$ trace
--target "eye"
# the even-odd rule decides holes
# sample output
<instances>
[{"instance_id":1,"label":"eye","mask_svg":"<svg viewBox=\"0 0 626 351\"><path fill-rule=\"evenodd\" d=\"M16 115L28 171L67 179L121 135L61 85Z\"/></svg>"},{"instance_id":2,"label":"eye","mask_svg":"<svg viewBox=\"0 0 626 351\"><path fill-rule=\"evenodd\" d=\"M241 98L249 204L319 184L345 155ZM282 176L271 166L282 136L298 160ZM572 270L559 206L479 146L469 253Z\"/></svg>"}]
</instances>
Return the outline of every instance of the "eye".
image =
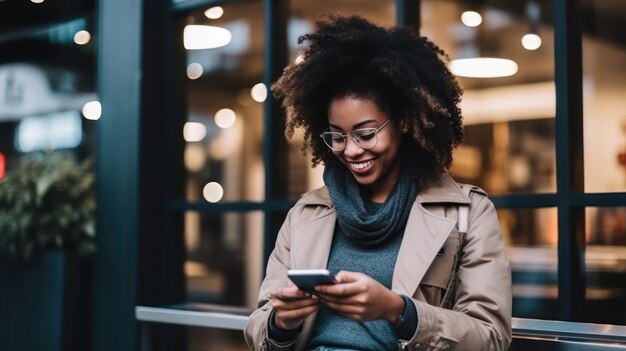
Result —
<instances>
[{"instance_id":1,"label":"eye","mask_svg":"<svg viewBox=\"0 0 626 351\"><path fill-rule=\"evenodd\" d=\"M341 133L330 133L331 139L333 143L340 143L344 142L344 139Z\"/></svg>"},{"instance_id":2,"label":"eye","mask_svg":"<svg viewBox=\"0 0 626 351\"><path fill-rule=\"evenodd\" d=\"M366 141L370 140L374 138L376 134L376 130L374 129L363 129L355 131L355 135L357 139L364 141Z\"/></svg>"}]
</instances>

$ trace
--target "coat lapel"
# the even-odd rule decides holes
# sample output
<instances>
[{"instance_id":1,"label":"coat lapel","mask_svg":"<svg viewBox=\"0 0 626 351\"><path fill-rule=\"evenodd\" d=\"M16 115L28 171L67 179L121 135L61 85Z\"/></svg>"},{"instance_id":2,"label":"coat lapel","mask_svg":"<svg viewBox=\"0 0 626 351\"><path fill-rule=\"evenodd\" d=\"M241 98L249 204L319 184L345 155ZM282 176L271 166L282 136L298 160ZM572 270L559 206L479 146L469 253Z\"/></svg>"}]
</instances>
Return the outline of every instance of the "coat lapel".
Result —
<instances>
[{"instance_id":1,"label":"coat lapel","mask_svg":"<svg viewBox=\"0 0 626 351\"><path fill-rule=\"evenodd\" d=\"M419 201L413 202L413 204L396 263L392 284L392 289L397 292L411 297L417 289L424 275L447 238L456 225L456 221L443 217L438 216L425 210Z\"/></svg>"},{"instance_id":2,"label":"coat lapel","mask_svg":"<svg viewBox=\"0 0 626 351\"><path fill-rule=\"evenodd\" d=\"M294 269L326 269L335 228L336 218L336 213L328 208L328 212L313 220L299 225L294 229L297 234L293 235L292 240L292 260Z\"/></svg>"}]
</instances>

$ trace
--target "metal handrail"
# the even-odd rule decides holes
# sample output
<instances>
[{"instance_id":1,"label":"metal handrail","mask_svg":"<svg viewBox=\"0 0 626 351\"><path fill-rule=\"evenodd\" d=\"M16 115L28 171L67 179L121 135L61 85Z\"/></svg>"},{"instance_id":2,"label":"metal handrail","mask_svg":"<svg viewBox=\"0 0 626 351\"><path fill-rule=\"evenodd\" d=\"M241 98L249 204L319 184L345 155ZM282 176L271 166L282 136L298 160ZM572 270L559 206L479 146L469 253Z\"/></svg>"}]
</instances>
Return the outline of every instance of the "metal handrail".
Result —
<instances>
[{"instance_id":1,"label":"metal handrail","mask_svg":"<svg viewBox=\"0 0 626 351\"><path fill-rule=\"evenodd\" d=\"M237 330L244 330L249 318L250 310L244 308L203 304L193 304L189 303L177 305L158 307L136 306L136 319L143 322L151 322L226 329ZM567 340L621 343L626 344L626 326L546 320L519 318L512 318L512 324L513 336L522 338L527 337L548 338L556 341Z\"/></svg>"},{"instance_id":2,"label":"metal handrail","mask_svg":"<svg viewBox=\"0 0 626 351\"><path fill-rule=\"evenodd\" d=\"M626 343L626 326L616 325L573 322L546 320L519 318L512 318L513 336L528 336L549 338L562 339L569 339L610 342Z\"/></svg>"}]
</instances>

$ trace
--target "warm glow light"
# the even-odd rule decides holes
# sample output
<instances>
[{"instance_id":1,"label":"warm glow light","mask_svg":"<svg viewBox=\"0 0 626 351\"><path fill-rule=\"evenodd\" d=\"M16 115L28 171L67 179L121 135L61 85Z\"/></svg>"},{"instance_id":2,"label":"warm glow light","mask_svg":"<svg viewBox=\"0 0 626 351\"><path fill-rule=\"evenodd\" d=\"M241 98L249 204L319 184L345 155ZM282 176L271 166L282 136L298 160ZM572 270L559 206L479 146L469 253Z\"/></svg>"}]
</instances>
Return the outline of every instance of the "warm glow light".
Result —
<instances>
[{"instance_id":1,"label":"warm glow light","mask_svg":"<svg viewBox=\"0 0 626 351\"><path fill-rule=\"evenodd\" d=\"M236 113L232 110L227 108L223 108L216 112L214 119L217 126L224 129L229 128L233 126L236 120Z\"/></svg>"},{"instance_id":2,"label":"warm glow light","mask_svg":"<svg viewBox=\"0 0 626 351\"><path fill-rule=\"evenodd\" d=\"M201 123L195 122L186 122L183 128L183 136L185 141L190 142L197 142L202 140L206 136L207 132L205 125Z\"/></svg>"},{"instance_id":3,"label":"warm glow light","mask_svg":"<svg viewBox=\"0 0 626 351\"><path fill-rule=\"evenodd\" d=\"M187 74L188 78L193 80L197 79L201 77L203 73L203 66L198 63L192 63L188 65L187 70Z\"/></svg>"},{"instance_id":4,"label":"warm glow light","mask_svg":"<svg viewBox=\"0 0 626 351\"><path fill-rule=\"evenodd\" d=\"M211 183L206 184L204 188L203 189L203 195L206 201L213 203L219 202L222 198L224 194L224 191L222 186L218 183L214 182L209 182Z\"/></svg>"},{"instance_id":5,"label":"warm glow light","mask_svg":"<svg viewBox=\"0 0 626 351\"><path fill-rule=\"evenodd\" d=\"M73 39L75 43L79 45L83 45L87 44L90 40L91 36L89 32L85 30L81 30L77 32L76 32Z\"/></svg>"},{"instance_id":6,"label":"warm glow light","mask_svg":"<svg viewBox=\"0 0 626 351\"><path fill-rule=\"evenodd\" d=\"M222 16L224 12L223 8L219 6L215 6L210 8L204 12L205 16L210 19L218 19Z\"/></svg>"},{"instance_id":7,"label":"warm glow light","mask_svg":"<svg viewBox=\"0 0 626 351\"><path fill-rule=\"evenodd\" d=\"M102 109L101 105L99 101L89 101L83 105L82 112L83 115L86 119L91 120L98 120L101 116Z\"/></svg>"},{"instance_id":8,"label":"warm glow light","mask_svg":"<svg viewBox=\"0 0 626 351\"><path fill-rule=\"evenodd\" d=\"M184 162L185 166L189 171L193 172L197 172L203 169L205 165L206 161L206 154L204 148L199 144L187 144L185 148L184 155Z\"/></svg>"},{"instance_id":9,"label":"warm glow light","mask_svg":"<svg viewBox=\"0 0 626 351\"><path fill-rule=\"evenodd\" d=\"M32 4L33 3L39 4L44 2L44 0L31 0Z\"/></svg>"},{"instance_id":10,"label":"warm glow light","mask_svg":"<svg viewBox=\"0 0 626 351\"><path fill-rule=\"evenodd\" d=\"M206 49L216 48L224 46L231 42L232 36L231 32L224 28L214 26L200 25L187 25L184 29L184 46L187 50Z\"/></svg>"},{"instance_id":11,"label":"warm glow light","mask_svg":"<svg viewBox=\"0 0 626 351\"><path fill-rule=\"evenodd\" d=\"M480 58L457 59L451 61L450 66L452 73L458 76L476 78L491 78L513 76L518 70L518 66L514 61L507 59L482 57Z\"/></svg>"},{"instance_id":12,"label":"warm glow light","mask_svg":"<svg viewBox=\"0 0 626 351\"><path fill-rule=\"evenodd\" d=\"M263 102L266 100L267 96L267 88L264 83L259 83L255 85L254 85L252 89L251 90L251 95L254 100L258 102Z\"/></svg>"},{"instance_id":13,"label":"warm glow light","mask_svg":"<svg viewBox=\"0 0 626 351\"><path fill-rule=\"evenodd\" d=\"M478 13L474 11L464 11L461 16L462 23L469 27L476 27L482 23L482 16Z\"/></svg>"},{"instance_id":14,"label":"warm glow light","mask_svg":"<svg viewBox=\"0 0 626 351\"><path fill-rule=\"evenodd\" d=\"M528 33L530 34L525 34L522 38L521 42L523 47L528 50L535 50L539 48L541 46L542 42L541 38L536 34L534 34Z\"/></svg>"}]
</instances>

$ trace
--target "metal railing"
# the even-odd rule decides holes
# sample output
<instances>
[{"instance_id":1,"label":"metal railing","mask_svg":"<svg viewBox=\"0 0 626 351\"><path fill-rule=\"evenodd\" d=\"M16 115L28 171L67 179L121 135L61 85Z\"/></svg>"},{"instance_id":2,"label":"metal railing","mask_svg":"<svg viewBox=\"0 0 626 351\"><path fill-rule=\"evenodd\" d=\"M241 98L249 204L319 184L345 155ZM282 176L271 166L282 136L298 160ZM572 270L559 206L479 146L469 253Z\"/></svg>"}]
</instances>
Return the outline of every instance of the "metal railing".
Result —
<instances>
[{"instance_id":1,"label":"metal railing","mask_svg":"<svg viewBox=\"0 0 626 351\"><path fill-rule=\"evenodd\" d=\"M514 341L511 349L516 350L515 343L537 346L534 351L543 350L626 350L626 326L558 321L517 318L512 318L512 325ZM244 308L215 305L188 303L184 304L160 307L136 306L136 319L141 322L165 323L169 324L237 330L244 329L251 311ZM558 348L549 345L559 344Z\"/></svg>"}]
</instances>

